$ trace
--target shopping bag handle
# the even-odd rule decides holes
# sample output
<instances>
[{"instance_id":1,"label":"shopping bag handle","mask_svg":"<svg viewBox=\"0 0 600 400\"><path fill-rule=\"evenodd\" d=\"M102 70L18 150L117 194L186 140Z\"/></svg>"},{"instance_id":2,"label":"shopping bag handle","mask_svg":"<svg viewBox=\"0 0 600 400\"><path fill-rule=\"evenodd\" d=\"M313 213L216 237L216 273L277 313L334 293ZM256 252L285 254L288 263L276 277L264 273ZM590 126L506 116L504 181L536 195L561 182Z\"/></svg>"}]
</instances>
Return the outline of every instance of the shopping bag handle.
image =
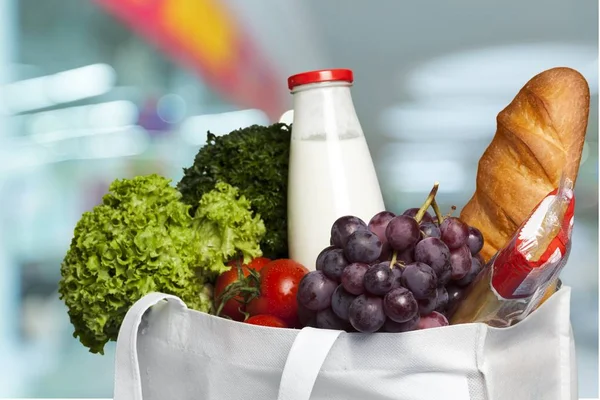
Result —
<instances>
[{"instance_id":1,"label":"shopping bag handle","mask_svg":"<svg viewBox=\"0 0 600 400\"><path fill-rule=\"evenodd\" d=\"M292 345L286 361L280 383L279 389L278 400L309 400L311 395L312 390L322 366L330 350L333 346L342 331L312 328L307 326L299 332Z\"/></svg>"},{"instance_id":2,"label":"shopping bag handle","mask_svg":"<svg viewBox=\"0 0 600 400\"><path fill-rule=\"evenodd\" d=\"M140 371L137 350L137 343L138 331L145 313L153 306L164 300L173 303L182 308L187 308L184 302L176 296L160 293L150 293L139 300L130 308L125 317L120 328L116 347L115 368L115 377L114 396L113 400L143 400L142 395L142 389Z\"/></svg>"},{"instance_id":3,"label":"shopping bag handle","mask_svg":"<svg viewBox=\"0 0 600 400\"><path fill-rule=\"evenodd\" d=\"M288 125L291 125L293 122L294 111L293 110L289 110L285 112L280 116L279 123L284 123Z\"/></svg>"}]
</instances>

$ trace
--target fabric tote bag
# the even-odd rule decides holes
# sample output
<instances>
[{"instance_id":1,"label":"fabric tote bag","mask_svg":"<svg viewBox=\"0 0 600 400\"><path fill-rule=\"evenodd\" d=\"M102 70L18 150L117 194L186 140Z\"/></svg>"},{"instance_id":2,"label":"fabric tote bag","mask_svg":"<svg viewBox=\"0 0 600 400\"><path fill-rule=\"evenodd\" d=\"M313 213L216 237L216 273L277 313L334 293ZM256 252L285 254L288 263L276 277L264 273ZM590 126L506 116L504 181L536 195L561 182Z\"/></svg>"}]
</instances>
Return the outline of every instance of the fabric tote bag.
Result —
<instances>
[{"instance_id":1,"label":"fabric tote bag","mask_svg":"<svg viewBox=\"0 0 600 400\"><path fill-rule=\"evenodd\" d=\"M577 379L573 338L570 323L570 288L564 287L521 323L509 328L498 329L482 324L468 324L401 333L360 334L310 328L299 330L264 327L236 322L191 310L177 297L154 292L137 301L126 315L118 336L116 356L115 400L265 400L269 399L290 400L373 400L396 399L419 400L508 400L533 399L558 400L577 399Z\"/></svg>"}]
</instances>

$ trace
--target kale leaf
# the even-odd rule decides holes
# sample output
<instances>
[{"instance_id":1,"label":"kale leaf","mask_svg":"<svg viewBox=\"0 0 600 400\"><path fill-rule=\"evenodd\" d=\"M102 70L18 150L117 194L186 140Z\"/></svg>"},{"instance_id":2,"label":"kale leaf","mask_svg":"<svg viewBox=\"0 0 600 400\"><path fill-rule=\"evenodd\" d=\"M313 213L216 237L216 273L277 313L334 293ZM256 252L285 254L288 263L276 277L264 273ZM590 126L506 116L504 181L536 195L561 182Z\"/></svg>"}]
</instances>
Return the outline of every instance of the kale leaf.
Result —
<instances>
[{"instance_id":1,"label":"kale leaf","mask_svg":"<svg viewBox=\"0 0 600 400\"><path fill-rule=\"evenodd\" d=\"M251 203L252 210L264 221L266 233L261 243L261 249L266 257L275 258L284 258L288 257L287 234L287 185L291 126L281 123L268 126L255 125L234 131L224 136L217 136L208 132L206 145L199 150L191 167L184 169L184 176L177 186L182 195L182 201L191 206L192 216L195 211L202 196L215 188L217 182L222 181L239 188L240 194L246 197Z\"/></svg>"}]
</instances>

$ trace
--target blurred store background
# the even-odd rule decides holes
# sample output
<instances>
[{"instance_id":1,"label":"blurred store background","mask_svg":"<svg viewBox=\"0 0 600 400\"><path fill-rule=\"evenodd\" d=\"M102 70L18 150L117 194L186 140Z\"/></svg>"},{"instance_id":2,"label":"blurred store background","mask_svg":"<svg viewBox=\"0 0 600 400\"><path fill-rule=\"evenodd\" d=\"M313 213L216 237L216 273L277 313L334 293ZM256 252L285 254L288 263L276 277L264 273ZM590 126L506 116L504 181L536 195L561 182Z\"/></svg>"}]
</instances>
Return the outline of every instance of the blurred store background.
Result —
<instances>
[{"instance_id":1,"label":"blurred store background","mask_svg":"<svg viewBox=\"0 0 600 400\"><path fill-rule=\"evenodd\" d=\"M92 355L73 337L66 309L56 294L60 265L80 214L97 204L112 179L156 172L178 180L204 141L207 129L223 134L240 127L274 120L291 105L285 79L292 73L327 67L346 67L355 70L354 101L377 166L388 208L397 211L419 203L435 179L441 181L441 206L464 205L473 191L477 160L495 131L495 117L531 76L553 66L571 66L584 74L592 87L592 109L577 190L578 202L574 247L562 280L573 288L572 319L577 342L581 397L598 397L598 0L541 0L490 2L471 0L444 2L277 0L247 1L235 0L0 0L0 397L112 397L114 343L104 356Z\"/></svg>"}]
</instances>

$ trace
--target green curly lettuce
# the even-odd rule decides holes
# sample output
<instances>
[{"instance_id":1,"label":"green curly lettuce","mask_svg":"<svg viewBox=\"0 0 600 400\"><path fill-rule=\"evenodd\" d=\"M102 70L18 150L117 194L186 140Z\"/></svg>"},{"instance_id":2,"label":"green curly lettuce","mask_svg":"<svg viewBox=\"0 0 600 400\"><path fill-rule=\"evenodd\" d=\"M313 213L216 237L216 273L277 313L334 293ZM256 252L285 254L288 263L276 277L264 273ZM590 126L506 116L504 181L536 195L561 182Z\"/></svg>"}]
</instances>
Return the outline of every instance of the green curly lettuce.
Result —
<instances>
[{"instance_id":1,"label":"green curly lettuce","mask_svg":"<svg viewBox=\"0 0 600 400\"><path fill-rule=\"evenodd\" d=\"M250 201L244 196L239 196L239 190L231 185L222 182L218 182L213 190L203 195L199 203L194 219L194 227L198 237L197 242L199 246L200 264L202 268L221 273L231 269L225 264L235 256L241 256L246 264L253 259L262 255L259 243L266 233L265 226L259 214L253 216Z\"/></svg>"},{"instance_id":2,"label":"green curly lettuce","mask_svg":"<svg viewBox=\"0 0 600 400\"><path fill-rule=\"evenodd\" d=\"M258 253L257 248L265 228L258 216L252 217L247 200L235 198L235 189L221 185L219 191L205 195L197 212L198 217L195 221L189 214L189 206L180 202L180 193L170 185L170 181L156 174L130 179L116 180L111 185L101 204L83 214L76 226L70 247L61 266L60 297L66 304L71 322L75 329L73 335L93 353L103 353L104 345L110 340L116 340L121 323L128 309L139 299L150 292L163 292L180 297L190 308L205 312L212 312L211 280L221 271L228 256L237 252L249 258Z\"/></svg>"}]
</instances>

